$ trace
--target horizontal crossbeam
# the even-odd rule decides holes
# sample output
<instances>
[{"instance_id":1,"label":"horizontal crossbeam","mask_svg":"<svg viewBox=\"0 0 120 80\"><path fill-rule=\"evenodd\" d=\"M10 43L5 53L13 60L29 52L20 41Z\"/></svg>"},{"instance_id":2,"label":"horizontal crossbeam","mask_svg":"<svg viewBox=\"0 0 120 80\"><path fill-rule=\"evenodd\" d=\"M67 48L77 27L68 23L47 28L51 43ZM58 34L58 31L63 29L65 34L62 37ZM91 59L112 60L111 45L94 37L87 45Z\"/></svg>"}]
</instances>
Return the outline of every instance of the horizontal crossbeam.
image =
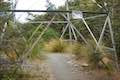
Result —
<instances>
[{"instance_id":1,"label":"horizontal crossbeam","mask_svg":"<svg viewBox=\"0 0 120 80\"><path fill-rule=\"evenodd\" d=\"M44 24L51 22L49 21L33 21L31 22L27 22L30 23L46 23ZM51 23L68 23L68 21L54 21Z\"/></svg>"},{"instance_id":2,"label":"horizontal crossbeam","mask_svg":"<svg viewBox=\"0 0 120 80\"><path fill-rule=\"evenodd\" d=\"M27 22L30 23L42 23L46 24L50 22L51 21L36 21L34 22ZM68 21L54 21L51 23L68 23Z\"/></svg>"},{"instance_id":3,"label":"horizontal crossbeam","mask_svg":"<svg viewBox=\"0 0 120 80\"><path fill-rule=\"evenodd\" d=\"M56 13L72 13L72 10L66 10L68 11L64 10L0 10L0 12L43 12ZM109 13L103 12L92 12L82 11L83 13L94 14L107 14Z\"/></svg>"}]
</instances>

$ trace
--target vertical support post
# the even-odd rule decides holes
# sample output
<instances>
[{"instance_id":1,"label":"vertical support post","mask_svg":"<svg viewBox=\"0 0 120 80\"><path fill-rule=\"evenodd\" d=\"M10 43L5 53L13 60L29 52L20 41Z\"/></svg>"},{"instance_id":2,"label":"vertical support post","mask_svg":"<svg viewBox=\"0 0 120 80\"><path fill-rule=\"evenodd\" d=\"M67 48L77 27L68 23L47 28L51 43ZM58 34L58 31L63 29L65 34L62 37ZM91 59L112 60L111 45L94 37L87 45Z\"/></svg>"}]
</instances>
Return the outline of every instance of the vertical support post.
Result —
<instances>
[{"instance_id":1,"label":"vertical support post","mask_svg":"<svg viewBox=\"0 0 120 80\"><path fill-rule=\"evenodd\" d=\"M69 23L68 22L69 26L69 36L71 44L72 44L72 33L71 28Z\"/></svg>"},{"instance_id":2,"label":"vertical support post","mask_svg":"<svg viewBox=\"0 0 120 80\"><path fill-rule=\"evenodd\" d=\"M70 44L71 48L72 46L72 31L71 26L69 22L70 22L70 13L67 13L67 17L69 28L69 32ZM70 1L66 0L66 10L69 11L69 2ZM72 51L71 52L72 54Z\"/></svg>"},{"instance_id":3,"label":"vertical support post","mask_svg":"<svg viewBox=\"0 0 120 80\"><path fill-rule=\"evenodd\" d=\"M113 29L112 31L112 26L109 14L108 17L108 23L110 31L111 38L114 51L115 64L116 66L117 71L119 71L119 69L118 58L117 53L115 43Z\"/></svg>"},{"instance_id":4,"label":"vertical support post","mask_svg":"<svg viewBox=\"0 0 120 80\"><path fill-rule=\"evenodd\" d=\"M69 21L70 23L70 15L71 14L67 13L67 16L69 28L69 36L71 44L72 44L72 33L70 25ZM68 2L69 4L68 0L66 0L66 8L67 12L69 9L69 5Z\"/></svg>"},{"instance_id":5,"label":"vertical support post","mask_svg":"<svg viewBox=\"0 0 120 80\"><path fill-rule=\"evenodd\" d=\"M72 23L71 21L69 22L67 18L64 14L61 14L71 25L73 28L83 40L88 46L88 43L86 39L84 37L77 29Z\"/></svg>"}]
</instances>

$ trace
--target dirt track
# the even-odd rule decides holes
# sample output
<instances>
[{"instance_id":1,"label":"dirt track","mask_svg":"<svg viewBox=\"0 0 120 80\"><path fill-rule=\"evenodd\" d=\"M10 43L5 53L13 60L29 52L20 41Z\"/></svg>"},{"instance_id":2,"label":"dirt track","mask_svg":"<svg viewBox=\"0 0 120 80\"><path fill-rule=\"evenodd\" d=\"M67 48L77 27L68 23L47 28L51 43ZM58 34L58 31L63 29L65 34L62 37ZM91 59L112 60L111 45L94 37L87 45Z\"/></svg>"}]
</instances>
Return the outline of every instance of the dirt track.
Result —
<instances>
[{"instance_id":1,"label":"dirt track","mask_svg":"<svg viewBox=\"0 0 120 80\"><path fill-rule=\"evenodd\" d=\"M70 63L70 56L66 55L68 56L60 54L59 54L49 54L48 56L48 60L47 60L49 64L53 75L53 79L56 80L90 80L86 73L81 70L81 71L76 69L72 63L71 61Z\"/></svg>"}]
</instances>

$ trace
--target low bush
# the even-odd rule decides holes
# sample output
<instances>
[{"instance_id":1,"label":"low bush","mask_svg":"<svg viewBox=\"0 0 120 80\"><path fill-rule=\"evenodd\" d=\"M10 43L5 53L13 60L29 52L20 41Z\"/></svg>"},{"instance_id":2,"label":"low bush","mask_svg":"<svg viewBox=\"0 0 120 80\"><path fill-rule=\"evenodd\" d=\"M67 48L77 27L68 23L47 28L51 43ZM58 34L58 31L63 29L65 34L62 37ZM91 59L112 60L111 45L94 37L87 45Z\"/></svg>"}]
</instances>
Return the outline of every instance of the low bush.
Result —
<instances>
[{"instance_id":1,"label":"low bush","mask_svg":"<svg viewBox=\"0 0 120 80\"><path fill-rule=\"evenodd\" d=\"M27 57L30 59L37 59L35 58L39 59L37 58L42 59L43 55L42 50L43 52L43 43L42 42L38 42L32 50L29 56ZM32 47L32 44L29 44L30 48Z\"/></svg>"}]
</instances>

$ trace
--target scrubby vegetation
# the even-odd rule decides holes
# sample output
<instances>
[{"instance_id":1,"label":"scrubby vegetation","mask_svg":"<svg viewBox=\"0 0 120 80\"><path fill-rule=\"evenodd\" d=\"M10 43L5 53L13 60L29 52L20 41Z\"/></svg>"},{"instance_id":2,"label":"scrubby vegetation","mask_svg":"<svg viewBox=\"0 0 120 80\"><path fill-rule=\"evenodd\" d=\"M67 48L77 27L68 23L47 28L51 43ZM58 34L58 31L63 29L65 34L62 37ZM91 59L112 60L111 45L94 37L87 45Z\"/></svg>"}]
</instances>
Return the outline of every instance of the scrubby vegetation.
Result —
<instances>
[{"instance_id":1,"label":"scrubby vegetation","mask_svg":"<svg viewBox=\"0 0 120 80\"><path fill-rule=\"evenodd\" d=\"M40 26L39 24L21 23L16 21L16 24L13 23L14 19L13 21L14 16L13 15L9 15L9 17L5 16L5 17L0 15L0 42L0 58L0 69L3 66L11 66L13 67L8 69L10 70L4 70L0 71L0 76L1 80L18 80L19 76L20 77L25 75L19 75L17 74L24 73L21 69L21 65L23 64L23 60L21 60L21 56L22 58L32 46L33 47L31 51L30 50L29 55L25 56L25 60L28 59L32 60L39 59L43 59L43 54L47 52L56 53L71 53L75 55L77 60L84 59L89 66L90 70L101 70L101 75L99 75L104 77L104 75L102 74L109 75L114 75L113 80L119 80L119 76L117 75L120 73L115 73L116 66L115 68L115 66L113 52L107 50L103 48L105 44L105 46L110 46L111 48L111 43L109 35L110 35L108 30L105 31L106 35L105 33L103 40L104 45L100 45L100 50L96 50L96 46L95 42L91 39L91 37L89 33L82 23L80 23L77 21L72 21L75 26L87 39L89 45L86 45L79 37L78 41L70 43L72 42L68 41L64 41L69 38L68 30L67 32L64 36L65 39L59 39L59 38L62 33L63 26L65 26L65 24L51 24L47 31L44 34L34 47L33 48L34 41L35 43L38 38L38 37L46 27L48 25L43 25L33 34L33 33L36 29L36 27ZM118 0L113 0L115 1L109 0L97 0L95 1L101 5L98 6L103 6L103 8L100 8L90 0L72 0L70 1L69 1L70 9L73 10L82 10L93 11L106 12L110 12L110 16L111 16L114 33L115 37L117 56L118 57L120 63L120 31L119 24L120 26L119 19L119 14L120 12L118 8L119 8L120 1ZM101 26L104 26L100 24L104 24L105 17L101 17L103 18L98 18L94 20L88 20L87 23L92 27L90 27L93 32L98 41L98 39L102 29ZM40 15L31 15L35 18L33 20L29 19L28 22L41 20L45 20L47 21L49 20L54 16L46 12L46 14ZM2 0L0 0L0 9L2 10L6 10L11 8L11 4ZM60 17L62 16L57 15L57 18L54 20L63 20L65 19ZM65 6L64 5L60 7L56 10L64 10ZM5 24L7 24L7 28L4 28ZM6 16L10 13L5 13ZM100 72L99 71L94 73L96 74ZM84 16L90 16L86 14L85 14ZM3 64L4 62L8 64ZM29 76L31 75L27 75L25 76ZM107 2L105 3L103 1ZM106 7L105 5L107 3ZM5 30L4 32L2 31Z\"/></svg>"}]
</instances>

